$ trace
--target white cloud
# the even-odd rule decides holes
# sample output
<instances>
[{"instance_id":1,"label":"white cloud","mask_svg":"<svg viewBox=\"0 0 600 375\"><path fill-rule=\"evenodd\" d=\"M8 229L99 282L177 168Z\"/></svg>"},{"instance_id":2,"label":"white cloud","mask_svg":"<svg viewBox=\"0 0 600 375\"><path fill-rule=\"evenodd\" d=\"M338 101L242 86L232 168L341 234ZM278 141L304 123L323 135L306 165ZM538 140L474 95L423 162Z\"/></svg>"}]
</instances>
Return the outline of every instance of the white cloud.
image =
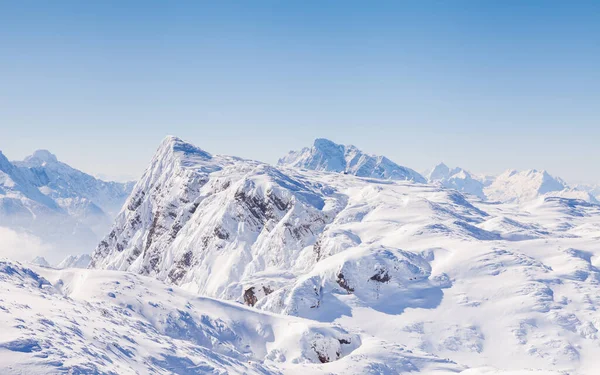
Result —
<instances>
[{"instance_id":1,"label":"white cloud","mask_svg":"<svg viewBox=\"0 0 600 375\"><path fill-rule=\"evenodd\" d=\"M43 243L39 238L27 233L17 231L4 227L0 227L0 257L5 257L13 260L22 261L30 261L37 256L44 256L51 251L51 247L48 245Z\"/></svg>"}]
</instances>

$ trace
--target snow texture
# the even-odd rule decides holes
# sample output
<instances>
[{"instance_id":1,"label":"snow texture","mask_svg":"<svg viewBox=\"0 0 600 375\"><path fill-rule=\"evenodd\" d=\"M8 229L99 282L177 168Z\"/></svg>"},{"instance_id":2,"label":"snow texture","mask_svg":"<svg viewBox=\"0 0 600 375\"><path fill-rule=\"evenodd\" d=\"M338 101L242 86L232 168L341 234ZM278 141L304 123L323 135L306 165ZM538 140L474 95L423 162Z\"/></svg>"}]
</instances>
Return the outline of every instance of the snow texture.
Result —
<instances>
[{"instance_id":1,"label":"snow texture","mask_svg":"<svg viewBox=\"0 0 600 375\"><path fill-rule=\"evenodd\" d=\"M352 160L384 160L378 157L365 158L355 148L317 139L313 148L289 155L278 167L235 157L211 154L174 136L165 138L110 229L91 256L90 269L75 268L85 263L85 257L65 259L64 270L0 260L0 373L74 374L402 374L406 373L484 375L596 374L599 362L600 208L590 190L571 186L543 171L508 172L492 180L441 165L428 174L429 184L414 177L394 178L391 170ZM41 154L35 157L52 162L51 155Z\"/></svg>"},{"instance_id":2,"label":"snow texture","mask_svg":"<svg viewBox=\"0 0 600 375\"><path fill-rule=\"evenodd\" d=\"M399 374L404 372L485 374L500 373L551 373L592 374L597 365L599 315L595 311L600 297L597 286L600 279L595 255L600 234L600 206L593 202L563 194L567 185L544 172L509 172L483 188L491 197L502 189L504 203L467 194L442 186L329 172L343 159L318 161L327 168L274 167L254 161L211 154L172 136L163 142L110 232L93 253L91 267L145 275L199 294L245 304L253 309L338 325L360 337L361 346L352 353L361 357L350 364L346 358L320 365L314 372ZM306 371L283 366L279 368L288 374Z\"/></svg>"}]
</instances>

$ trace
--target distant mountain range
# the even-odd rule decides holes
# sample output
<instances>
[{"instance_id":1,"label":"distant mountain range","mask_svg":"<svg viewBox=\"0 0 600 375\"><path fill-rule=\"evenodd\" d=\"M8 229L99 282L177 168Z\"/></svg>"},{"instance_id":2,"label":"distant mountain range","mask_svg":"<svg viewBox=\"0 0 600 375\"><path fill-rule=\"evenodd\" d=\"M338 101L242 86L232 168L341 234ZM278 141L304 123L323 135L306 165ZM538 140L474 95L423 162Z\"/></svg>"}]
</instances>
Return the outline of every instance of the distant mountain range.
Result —
<instances>
[{"instance_id":1,"label":"distant mountain range","mask_svg":"<svg viewBox=\"0 0 600 375\"><path fill-rule=\"evenodd\" d=\"M303 149L299 151L293 151L279 160L278 165L284 167L291 167L319 171L340 172L357 176L382 179L411 181L421 183L427 183L426 179L414 170L399 165L384 156L369 155L363 152L354 146L350 145L349 146L337 144L327 139L316 139L312 147Z\"/></svg>"},{"instance_id":2,"label":"distant mountain range","mask_svg":"<svg viewBox=\"0 0 600 375\"><path fill-rule=\"evenodd\" d=\"M105 182L59 161L56 156L45 150L38 150L22 161L10 162L0 151L0 225L13 229L29 232L55 248L55 252L47 255L57 260L70 253L89 252L108 229L123 203L130 193L134 183Z\"/></svg>"},{"instance_id":3,"label":"distant mountain range","mask_svg":"<svg viewBox=\"0 0 600 375\"><path fill-rule=\"evenodd\" d=\"M134 183L107 182L80 171L58 160L56 156L45 150L38 150L21 161L9 161L0 151L0 226L26 231L38 237L55 248L57 253L49 254L53 264L57 264L64 256L89 252L110 229L112 222L133 190ZM600 187L596 185L578 185L570 186L563 180L544 171L531 170L521 172L510 170L496 177L475 175L462 168L450 168L442 163L436 166L425 176L410 168L398 164L384 156L368 154L351 145L341 145L326 139L316 139L312 146L290 152L279 160L278 167L345 174L365 178L435 184L450 189L487 201L522 203L541 197L551 196L578 199L597 204L600 194ZM194 153L192 148L182 152Z\"/></svg>"},{"instance_id":4,"label":"distant mountain range","mask_svg":"<svg viewBox=\"0 0 600 375\"><path fill-rule=\"evenodd\" d=\"M442 163L434 167L427 177L429 182L486 200L507 203L523 203L540 197L551 196L578 199L594 203L598 203L600 189L588 185L570 186L562 179L551 175L546 171L531 170L523 171L509 170L497 176L476 176L461 168L449 168Z\"/></svg>"}]
</instances>

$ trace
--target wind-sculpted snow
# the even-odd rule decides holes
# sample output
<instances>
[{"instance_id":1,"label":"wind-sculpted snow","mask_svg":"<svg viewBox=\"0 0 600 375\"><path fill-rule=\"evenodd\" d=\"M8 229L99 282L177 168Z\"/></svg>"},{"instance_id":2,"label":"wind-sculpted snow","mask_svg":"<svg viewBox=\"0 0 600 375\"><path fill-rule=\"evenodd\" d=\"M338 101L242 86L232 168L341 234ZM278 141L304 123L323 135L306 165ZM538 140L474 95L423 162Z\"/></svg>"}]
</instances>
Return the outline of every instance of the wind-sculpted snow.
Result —
<instances>
[{"instance_id":1,"label":"wind-sculpted snow","mask_svg":"<svg viewBox=\"0 0 600 375\"><path fill-rule=\"evenodd\" d=\"M596 310L600 300L598 261L600 230L600 204L552 189L542 173L525 174L518 179L535 182L526 193L508 203L486 200L442 186L285 167L274 167L254 161L211 154L171 136L164 141L109 233L92 255L92 267L127 271L152 277L202 295L238 302L262 314L281 314L339 326L360 338L360 346L343 358L315 367L314 372L398 374L407 372L485 374L550 374L554 370L571 374L594 374L598 364L600 317ZM300 373L307 368L287 366L285 361L276 368L286 373ZM327 351L328 361L337 358L337 352ZM187 322L187 316L179 316L178 321ZM279 358L276 351L266 357Z\"/></svg>"},{"instance_id":2,"label":"wind-sculpted snow","mask_svg":"<svg viewBox=\"0 0 600 375\"><path fill-rule=\"evenodd\" d=\"M47 374L69 373L78 374L131 374L135 373L180 374L234 374L238 373L259 374L278 374L280 367L304 367L343 359L361 346L360 337L334 326L260 312L243 306L196 296L154 280L127 273L90 270L74 270L62 271L44 268L27 268L17 263L0 260L0 371L4 374L12 373Z\"/></svg>"}]
</instances>

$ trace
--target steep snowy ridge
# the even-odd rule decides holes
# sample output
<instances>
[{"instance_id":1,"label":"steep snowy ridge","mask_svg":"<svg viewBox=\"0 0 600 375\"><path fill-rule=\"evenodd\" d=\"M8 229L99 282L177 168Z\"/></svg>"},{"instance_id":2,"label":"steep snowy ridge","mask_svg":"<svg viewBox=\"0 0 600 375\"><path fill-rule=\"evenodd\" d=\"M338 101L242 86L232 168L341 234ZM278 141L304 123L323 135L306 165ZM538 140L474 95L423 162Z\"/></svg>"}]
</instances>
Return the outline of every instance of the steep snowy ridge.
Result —
<instances>
[{"instance_id":1,"label":"steep snowy ridge","mask_svg":"<svg viewBox=\"0 0 600 375\"><path fill-rule=\"evenodd\" d=\"M377 156L365 154L354 146L340 145L325 139L316 139L312 147L303 149L299 151L292 151L287 155L279 160L278 165L282 166L300 168L319 171L340 172L351 174L361 177L366 177L395 180L404 180L422 183L426 182L425 178L412 169L400 166L383 156Z\"/></svg>"},{"instance_id":2,"label":"steep snowy ridge","mask_svg":"<svg viewBox=\"0 0 600 375\"><path fill-rule=\"evenodd\" d=\"M156 277L206 295L239 301L273 311L302 316L319 314L317 307L329 294L347 290L340 286L340 276L346 268L345 283L363 283L352 278L371 278L371 283L360 286L366 291L355 295L367 298L368 290L380 290L388 272L401 271L394 278L394 282L403 278L420 279L422 288L429 288L427 262L398 249L364 244L358 235L340 233L338 229L328 230L333 224L365 220L360 208L367 197L376 198L387 193L371 181L362 181L350 176L317 175L329 179L322 180L291 170L283 172L264 164L223 156L213 156L171 136L164 141L115 224L114 228L93 254L92 267L126 270ZM457 233L466 237L485 235L471 224L483 221L484 213L476 209L457 193L433 191L431 200L419 198L412 203L429 211L430 221L420 229L426 230L432 219L449 220L448 226L457 227ZM348 182L357 184L362 199L355 201L341 191ZM397 192L409 189L411 185L394 185L390 195L399 197L401 206L406 205L407 194ZM339 250L339 241L347 242L349 247L357 247L354 256L335 256ZM378 269L363 268L354 270L358 262ZM314 269L316 263L328 257L333 258ZM399 268L397 264L414 264L407 269ZM342 180L342 186L332 185L333 180ZM389 288L390 293L400 290L398 286Z\"/></svg>"},{"instance_id":3,"label":"steep snowy ridge","mask_svg":"<svg viewBox=\"0 0 600 375\"><path fill-rule=\"evenodd\" d=\"M284 268L292 265L298 256L297 249L311 245L341 203L334 197L321 197L323 186L307 184L304 180L290 178L274 168L261 163L223 156L213 156L176 138L168 138L162 144L148 169L135 188L124 210L117 219L114 229L98 247L93 255L92 266L133 271L158 277L205 294L229 298L242 295L241 285L231 285L232 280L240 280L244 274L253 274L275 264ZM219 273L209 272L213 269L220 269Z\"/></svg>"}]
</instances>

